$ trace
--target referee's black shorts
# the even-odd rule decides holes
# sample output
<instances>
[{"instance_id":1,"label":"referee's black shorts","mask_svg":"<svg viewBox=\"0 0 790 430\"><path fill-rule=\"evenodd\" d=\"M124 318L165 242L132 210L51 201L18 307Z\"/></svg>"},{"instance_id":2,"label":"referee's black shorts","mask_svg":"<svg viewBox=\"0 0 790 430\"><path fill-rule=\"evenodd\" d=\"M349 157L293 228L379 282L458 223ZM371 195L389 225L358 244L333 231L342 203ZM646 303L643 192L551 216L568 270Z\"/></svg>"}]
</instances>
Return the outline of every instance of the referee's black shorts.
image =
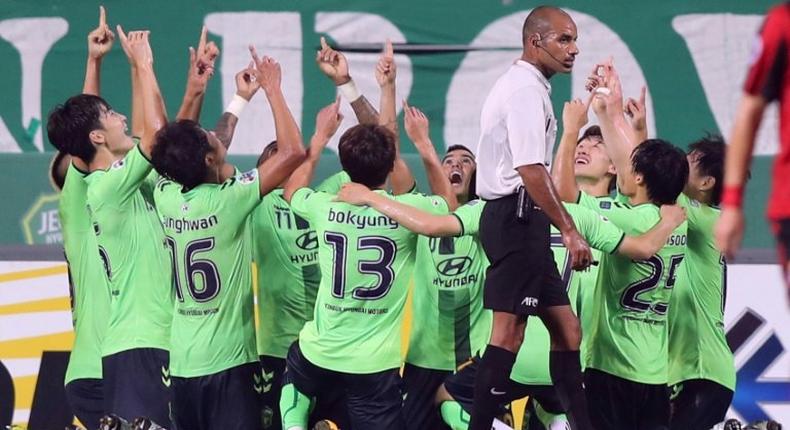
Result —
<instances>
[{"instance_id":1,"label":"referee's black shorts","mask_svg":"<svg viewBox=\"0 0 790 430\"><path fill-rule=\"evenodd\" d=\"M538 208L530 208L527 221L516 219L517 194L487 201L480 220L480 236L482 245L490 263L486 276L484 291L484 307L491 310L505 312L525 317L536 314L539 307L569 305L569 300L554 260L550 245L550 221L543 211Z\"/></svg>"}]
</instances>

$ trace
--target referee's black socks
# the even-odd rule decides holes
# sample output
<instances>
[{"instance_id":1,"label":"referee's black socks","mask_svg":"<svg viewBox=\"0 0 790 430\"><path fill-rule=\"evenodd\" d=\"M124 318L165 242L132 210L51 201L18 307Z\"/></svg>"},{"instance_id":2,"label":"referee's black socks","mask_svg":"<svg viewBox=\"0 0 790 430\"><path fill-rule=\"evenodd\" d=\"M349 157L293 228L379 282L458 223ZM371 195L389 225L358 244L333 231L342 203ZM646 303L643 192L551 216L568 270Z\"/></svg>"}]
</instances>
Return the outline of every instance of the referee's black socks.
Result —
<instances>
[{"instance_id":1,"label":"referee's black socks","mask_svg":"<svg viewBox=\"0 0 790 430\"><path fill-rule=\"evenodd\" d=\"M573 430L593 430L590 420L584 390L580 362L580 352L576 351L550 351L550 373L554 387L565 410L569 422Z\"/></svg>"},{"instance_id":2,"label":"referee's black socks","mask_svg":"<svg viewBox=\"0 0 790 430\"><path fill-rule=\"evenodd\" d=\"M505 395L510 383L510 374L516 358L516 354L505 349L488 344L483 355L477 372L474 391L474 398L468 430L490 430L494 419L503 404L507 399Z\"/></svg>"}]
</instances>

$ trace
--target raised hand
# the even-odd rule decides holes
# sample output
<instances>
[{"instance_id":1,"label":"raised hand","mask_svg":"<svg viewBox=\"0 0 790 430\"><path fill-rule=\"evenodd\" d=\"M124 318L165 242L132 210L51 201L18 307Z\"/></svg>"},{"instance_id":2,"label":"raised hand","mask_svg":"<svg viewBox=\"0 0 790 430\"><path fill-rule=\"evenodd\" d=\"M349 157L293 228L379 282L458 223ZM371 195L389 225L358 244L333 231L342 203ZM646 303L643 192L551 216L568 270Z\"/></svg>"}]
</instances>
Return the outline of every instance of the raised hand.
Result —
<instances>
[{"instance_id":1,"label":"raised hand","mask_svg":"<svg viewBox=\"0 0 790 430\"><path fill-rule=\"evenodd\" d=\"M377 64L375 73L376 79L380 87L384 87L386 85L394 85L396 76L396 65L394 59L394 50L391 42L388 38L385 43L384 48Z\"/></svg>"},{"instance_id":2,"label":"raised hand","mask_svg":"<svg viewBox=\"0 0 790 430\"><path fill-rule=\"evenodd\" d=\"M256 68L255 77L261 88L268 94L272 94L272 93L280 90L281 86L282 71L279 63L272 58L267 56L260 59L254 46L249 47Z\"/></svg>"},{"instance_id":3,"label":"raised hand","mask_svg":"<svg viewBox=\"0 0 790 430\"><path fill-rule=\"evenodd\" d=\"M429 121L427 117L422 111L415 107L408 105L408 103L405 99L403 102L404 122L405 129L408 136L416 146L427 144L431 144L429 134Z\"/></svg>"},{"instance_id":4,"label":"raised hand","mask_svg":"<svg viewBox=\"0 0 790 430\"><path fill-rule=\"evenodd\" d=\"M133 31L126 34L120 25L115 28L117 29L121 45L131 65L134 67L153 64L153 56L148 39L150 31Z\"/></svg>"},{"instance_id":5,"label":"raised hand","mask_svg":"<svg viewBox=\"0 0 790 430\"><path fill-rule=\"evenodd\" d=\"M349 73L349 69L347 61L343 54L331 48L327 43L323 36L320 40L321 45L321 49L317 51L316 58L316 62L320 70L338 86L346 83L351 80Z\"/></svg>"},{"instance_id":6,"label":"raised hand","mask_svg":"<svg viewBox=\"0 0 790 430\"><path fill-rule=\"evenodd\" d=\"M372 191L365 186L361 184L351 182L343 184L343 185L335 197L335 201L339 201L358 206L366 205L369 201L368 199Z\"/></svg>"},{"instance_id":7,"label":"raised hand","mask_svg":"<svg viewBox=\"0 0 790 430\"><path fill-rule=\"evenodd\" d=\"M257 72L254 61L251 61L247 67L238 72L235 76L235 80L237 89L236 94L244 98L245 100L249 101L258 90L260 85L257 79Z\"/></svg>"},{"instance_id":8,"label":"raised hand","mask_svg":"<svg viewBox=\"0 0 790 430\"><path fill-rule=\"evenodd\" d=\"M590 104L592 101L593 95L591 94L586 103L579 99L577 99L565 102L562 113L563 127L564 130L576 130L577 132L588 123L588 112Z\"/></svg>"},{"instance_id":9,"label":"raised hand","mask_svg":"<svg viewBox=\"0 0 790 430\"><path fill-rule=\"evenodd\" d=\"M598 115L608 112L612 114L621 114L624 112L623 103L622 88L618 73L614 67L611 57L607 62L595 66L596 76L588 78L588 82L591 80L597 82L593 91L594 95L592 103L593 109Z\"/></svg>"},{"instance_id":10,"label":"raised hand","mask_svg":"<svg viewBox=\"0 0 790 430\"><path fill-rule=\"evenodd\" d=\"M215 61L219 54L219 49L213 41L207 41L207 28L203 25L197 50L189 46L190 64L187 83L188 91L199 92L205 91L208 81L213 75L215 70L214 67Z\"/></svg>"},{"instance_id":11,"label":"raised hand","mask_svg":"<svg viewBox=\"0 0 790 430\"><path fill-rule=\"evenodd\" d=\"M626 101L625 108L625 112L629 119L632 128L638 132L645 132L647 127L646 116L646 87L643 85L639 99L637 100L630 98Z\"/></svg>"},{"instance_id":12,"label":"raised hand","mask_svg":"<svg viewBox=\"0 0 790 430\"><path fill-rule=\"evenodd\" d=\"M112 47L115 37L114 33L110 29L106 22L106 12L104 7L100 5L100 12L99 23L97 27L89 33L87 38L88 42L88 49L89 57L95 59L101 59Z\"/></svg>"},{"instance_id":13,"label":"raised hand","mask_svg":"<svg viewBox=\"0 0 790 430\"><path fill-rule=\"evenodd\" d=\"M323 148L329 140L336 132L343 120L343 115L339 113L340 103L340 98L338 97L334 102L326 106L320 110L316 117L316 126L315 135L321 139L317 140L321 142L322 147L317 149L323 150Z\"/></svg>"}]
</instances>

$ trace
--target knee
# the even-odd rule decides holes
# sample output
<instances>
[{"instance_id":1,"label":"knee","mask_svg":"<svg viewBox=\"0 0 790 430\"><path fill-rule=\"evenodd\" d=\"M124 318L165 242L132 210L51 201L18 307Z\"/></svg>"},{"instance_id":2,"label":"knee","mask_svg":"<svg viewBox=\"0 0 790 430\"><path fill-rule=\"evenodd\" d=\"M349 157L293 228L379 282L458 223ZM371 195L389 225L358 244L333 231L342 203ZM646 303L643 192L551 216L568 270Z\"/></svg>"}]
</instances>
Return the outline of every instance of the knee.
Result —
<instances>
[{"instance_id":1,"label":"knee","mask_svg":"<svg viewBox=\"0 0 790 430\"><path fill-rule=\"evenodd\" d=\"M582 334L578 318L573 318L565 321L564 324L551 332L551 338L552 350L561 351L578 351L580 347Z\"/></svg>"},{"instance_id":2,"label":"knee","mask_svg":"<svg viewBox=\"0 0 790 430\"><path fill-rule=\"evenodd\" d=\"M494 346L505 349L516 354L524 340L524 333L523 326L509 325L493 332L489 343Z\"/></svg>"}]
</instances>

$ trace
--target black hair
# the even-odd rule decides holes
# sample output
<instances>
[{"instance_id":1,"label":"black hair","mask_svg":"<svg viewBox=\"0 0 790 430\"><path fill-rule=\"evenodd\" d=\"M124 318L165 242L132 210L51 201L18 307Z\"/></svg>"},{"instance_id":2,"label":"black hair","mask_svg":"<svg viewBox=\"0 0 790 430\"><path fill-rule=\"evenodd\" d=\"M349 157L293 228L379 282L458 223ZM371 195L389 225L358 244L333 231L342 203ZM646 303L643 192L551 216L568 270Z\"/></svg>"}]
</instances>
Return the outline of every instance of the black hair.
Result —
<instances>
[{"instance_id":1,"label":"black hair","mask_svg":"<svg viewBox=\"0 0 790 430\"><path fill-rule=\"evenodd\" d=\"M478 197L476 193L476 166L475 169L471 172L471 176L469 184L468 193L468 199L469 201L477 199ZM467 152L472 155L473 159L475 158L474 153L467 147L458 143L453 145L449 146L446 152L445 157L451 152L458 150L462 150Z\"/></svg>"},{"instance_id":2,"label":"black hair","mask_svg":"<svg viewBox=\"0 0 790 430\"><path fill-rule=\"evenodd\" d=\"M151 162L158 173L180 184L186 189L191 189L202 183L206 177L208 168L205 162L205 155L212 151L206 133L197 122L190 120L179 120L167 124L156 133L156 141L151 153Z\"/></svg>"},{"instance_id":3,"label":"black hair","mask_svg":"<svg viewBox=\"0 0 790 430\"><path fill-rule=\"evenodd\" d=\"M635 148L631 156L633 173L642 175L650 201L657 205L674 204L677 198L684 188L688 179L689 169L687 158L684 152L667 141L660 139L649 139L644 141Z\"/></svg>"},{"instance_id":4,"label":"black hair","mask_svg":"<svg viewBox=\"0 0 790 430\"><path fill-rule=\"evenodd\" d=\"M101 122L102 109L111 110L109 105L103 98L93 95L81 94L72 97L52 109L48 116L47 125L47 135L51 144L60 151L78 157L87 163L91 162L95 156L96 150L89 137L91 132L98 129L103 129Z\"/></svg>"},{"instance_id":5,"label":"black hair","mask_svg":"<svg viewBox=\"0 0 790 430\"><path fill-rule=\"evenodd\" d=\"M696 152L700 155L697 160L697 164L701 174L707 176L713 177L715 181L711 194L711 204L715 206L720 204L723 188L723 182L724 160L726 148L725 142L722 136L717 134L707 134L706 136L694 142L689 145L688 153Z\"/></svg>"},{"instance_id":6,"label":"black hair","mask_svg":"<svg viewBox=\"0 0 790 430\"><path fill-rule=\"evenodd\" d=\"M395 156L395 138L392 132L383 126L360 124L348 129L340 138L338 149L341 166L348 174L351 180L371 188L376 188L383 185L394 166Z\"/></svg>"},{"instance_id":7,"label":"black hair","mask_svg":"<svg viewBox=\"0 0 790 430\"><path fill-rule=\"evenodd\" d=\"M593 137L597 137L603 140L603 136L600 127L597 125L592 125L587 128L577 141L577 144L586 139Z\"/></svg>"},{"instance_id":8,"label":"black hair","mask_svg":"<svg viewBox=\"0 0 790 430\"><path fill-rule=\"evenodd\" d=\"M62 190L65 183L65 179L68 169L68 165L62 166L64 159L69 156L64 152L58 151L51 161L49 168L49 178L58 191Z\"/></svg>"},{"instance_id":9,"label":"black hair","mask_svg":"<svg viewBox=\"0 0 790 430\"><path fill-rule=\"evenodd\" d=\"M267 145L262 152L256 162L256 167L260 167L263 163L277 153L277 141L275 140L267 144Z\"/></svg>"}]
</instances>

